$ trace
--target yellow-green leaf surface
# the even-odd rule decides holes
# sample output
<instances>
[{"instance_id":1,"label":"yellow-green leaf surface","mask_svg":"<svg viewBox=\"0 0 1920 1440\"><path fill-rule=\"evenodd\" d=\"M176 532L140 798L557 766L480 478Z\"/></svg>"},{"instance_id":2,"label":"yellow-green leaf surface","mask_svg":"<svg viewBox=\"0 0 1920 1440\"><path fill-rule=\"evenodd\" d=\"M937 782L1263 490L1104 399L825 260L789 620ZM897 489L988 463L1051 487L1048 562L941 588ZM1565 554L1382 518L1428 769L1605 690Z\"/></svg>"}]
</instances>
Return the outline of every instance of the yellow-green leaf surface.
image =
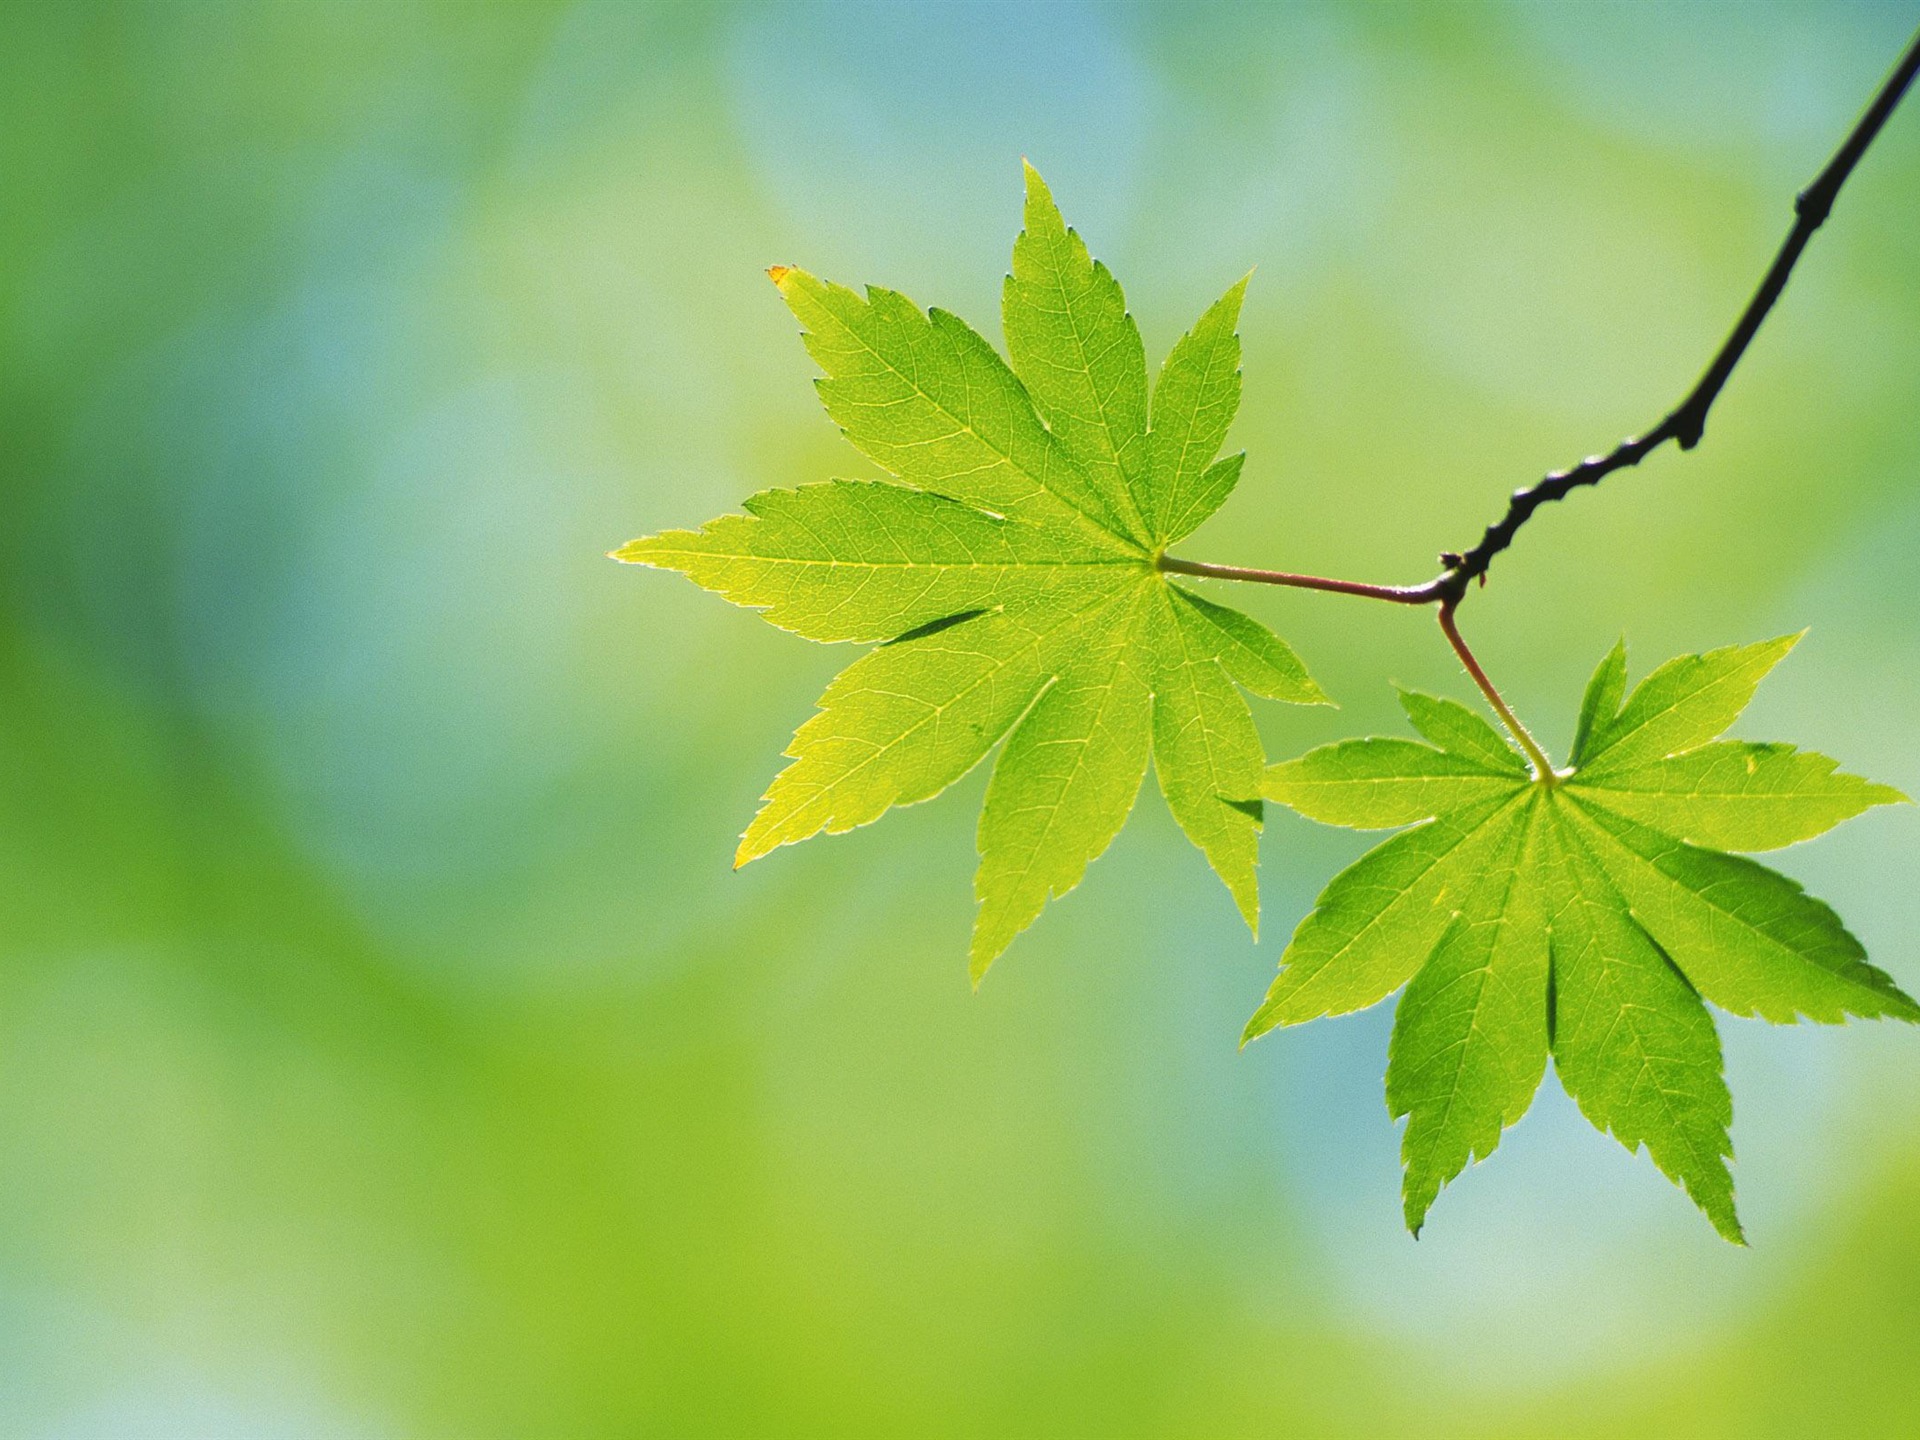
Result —
<instances>
[{"instance_id":1,"label":"yellow-green leaf surface","mask_svg":"<svg viewBox=\"0 0 1920 1440\"><path fill-rule=\"evenodd\" d=\"M1570 770L1537 780L1491 725L1456 703L1408 693L1402 703L1426 742L1377 738L1334 744L1267 768L1264 795L1322 822L1358 828L1407 827L1336 877L1297 929L1246 1035L1374 1004L1404 985L1391 1039L1386 1090L1391 1114L1408 1120L1403 1137L1406 1223L1417 1234L1440 1189L1472 1162L1486 1157L1529 1106L1548 1057L1585 1116L1680 1184L1726 1239L1742 1240L1729 1168L1731 1108L1714 1024L1705 1004L1781 1022L1881 1016L1920 1021L1920 1007L1873 965L1833 911L1786 877L1727 849L1760 850L1805 840L1872 806L1903 800L1898 791L1838 772L1832 760L1790 747L1719 739L1797 636L1668 661L1627 695L1624 646L1607 656L1585 693Z\"/></svg>"},{"instance_id":2,"label":"yellow-green leaf surface","mask_svg":"<svg viewBox=\"0 0 1920 1440\"><path fill-rule=\"evenodd\" d=\"M787 843L850 829L946 789L1000 745L981 818L971 970L976 980L1050 899L1070 891L1123 826L1151 760L1171 813L1220 875L1250 928L1258 924L1256 867L1264 757L1243 692L1303 705L1326 700L1290 647L1253 619L1172 584L1157 565L1162 549L1213 513L1239 478L1242 456L1218 456L1239 399L1238 283L1175 345L1151 390L1142 342L1119 285L1062 219L1042 179L1029 166L1023 225L1004 290L1002 318L1012 365L964 321L881 288L858 293L787 266L770 271L824 377L816 382L827 412L853 445L893 477L883 481L833 480L758 493L735 515L630 542L616 558L675 571L809 640L878 642L836 677L797 734L735 857L741 865Z\"/></svg>"}]
</instances>

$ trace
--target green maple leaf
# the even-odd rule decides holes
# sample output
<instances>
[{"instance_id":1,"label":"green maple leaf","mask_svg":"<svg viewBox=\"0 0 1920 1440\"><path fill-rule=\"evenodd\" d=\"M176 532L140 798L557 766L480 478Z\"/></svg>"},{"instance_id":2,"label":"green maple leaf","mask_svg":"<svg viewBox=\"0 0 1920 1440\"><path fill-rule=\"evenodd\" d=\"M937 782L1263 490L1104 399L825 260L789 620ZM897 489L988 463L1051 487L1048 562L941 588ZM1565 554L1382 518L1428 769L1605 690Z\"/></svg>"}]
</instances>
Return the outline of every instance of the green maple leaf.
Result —
<instances>
[{"instance_id":1,"label":"green maple leaf","mask_svg":"<svg viewBox=\"0 0 1920 1440\"><path fill-rule=\"evenodd\" d=\"M1406 713L1427 742L1372 738L1335 744L1268 768L1264 795L1321 822L1362 829L1410 826L1334 878L1296 931L1247 1034L1371 1006L1404 985L1390 1044L1386 1088L1391 1115L1408 1118L1403 1143L1405 1220L1416 1236L1441 1187L1492 1149L1529 1106L1549 1060L1586 1117L1679 1182L1725 1238L1741 1241L1728 1163L1731 1108L1715 1026L1704 1004L1777 1022L1887 1016L1920 1021L1920 1008L1875 967L1833 911L1783 875L1727 851L1770 850L1812 837L1873 806L1904 800L1898 791L1838 772L1832 760L1787 746L1718 739L1798 636L1674 659L1651 673L1625 701L1625 650L1616 645L1585 692L1569 769L1541 781L1491 726L1454 702L1403 693Z\"/></svg>"},{"instance_id":2,"label":"green maple leaf","mask_svg":"<svg viewBox=\"0 0 1920 1440\"><path fill-rule=\"evenodd\" d=\"M1169 582L1157 558L1219 508L1239 477L1243 455L1216 458L1240 398L1238 316L1245 280L1230 288L1172 349L1150 394L1143 344L1117 282L1062 219L1042 179L1028 166L1025 219L1002 300L1011 367L960 318L875 287L862 295L787 266L770 271L826 378L816 382L830 417L895 482L836 481L756 494L742 515L630 542L616 558L674 570L810 640L881 642L831 682L739 845L737 865L820 832L841 833L947 789L1004 739L981 814L971 970L976 980L1051 897L1067 893L1118 833L1135 800L1150 754L1171 812L1221 876L1249 926L1257 926L1256 864L1263 752L1241 690L1303 705L1326 700L1291 649L1256 621Z\"/></svg>"}]
</instances>

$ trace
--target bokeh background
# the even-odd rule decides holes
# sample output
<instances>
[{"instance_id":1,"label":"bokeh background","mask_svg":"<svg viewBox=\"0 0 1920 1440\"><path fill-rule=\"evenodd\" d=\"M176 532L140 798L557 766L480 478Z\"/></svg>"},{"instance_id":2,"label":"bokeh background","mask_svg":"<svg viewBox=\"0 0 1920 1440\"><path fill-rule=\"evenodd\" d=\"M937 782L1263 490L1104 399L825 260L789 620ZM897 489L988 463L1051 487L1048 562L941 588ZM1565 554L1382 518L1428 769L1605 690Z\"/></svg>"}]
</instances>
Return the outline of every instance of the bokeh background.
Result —
<instances>
[{"instance_id":1,"label":"bokeh background","mask_svg":"<svg viewBox=\"0 0 1920 1440\"><path fill-rule=\"evenodd\" d=\"M1887 1026L1783 1030L1723 1017L1748 1252L1724 1245L1650 1164L1588 1128L1557 1089L1407 1237L1381 1083L1390 1007L1235 1047L1287 935L1323 882L1369 842L1276 815L1264 840L1267 929L1257 948L1151 788L1115 849L970 994L964 967L978 773L937 801L729 872L733 840L843 650L807 645L670 577L605 560L630 535L708 519L764 486L870 472L818 411L795 326L760 272L778 261L995 320L1027 154L1128 289L1153 357L1250 265L1241 490L1186 554L1410 582L1494 515L1507 490L1653 421L1696 375L1785 233L1791 194L1815 172L1912 31L1912 5L650 4L66 3L0 14L0 1433L30 1437L186 1437L1894 1435L1920 1433L1920 1034ZM1812 627L1741 724L1920 792L1920 99L1872 151L1691 456L1671 452L1541 516L1462 618L1523 715L1563 754L1584 677L1623 630L1635 662ZM1234 597L1295 641L1342 711L1261 710L1271 753L1402 725L1388 679L1471 697L1425 614L1264 590ZM1902 806L1782 856L1909 989L1920 988L1920 812Z\"/></svg>"}]
</instances>

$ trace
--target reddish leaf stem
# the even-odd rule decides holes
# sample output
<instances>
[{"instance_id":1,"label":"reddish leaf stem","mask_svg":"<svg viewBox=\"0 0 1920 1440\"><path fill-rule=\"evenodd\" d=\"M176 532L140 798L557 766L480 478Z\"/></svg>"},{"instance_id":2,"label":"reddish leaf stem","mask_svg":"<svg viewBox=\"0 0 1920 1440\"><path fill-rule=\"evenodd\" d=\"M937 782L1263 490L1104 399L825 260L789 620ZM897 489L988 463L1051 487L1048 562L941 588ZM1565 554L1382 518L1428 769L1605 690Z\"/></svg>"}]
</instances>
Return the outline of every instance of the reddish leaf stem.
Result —
<instances>
[{"instance_id":1,"label":"reddish leaf stem","mask_svg":"<svg viewBox=\"0 0 1920 1440\"><path fill-rule=\"evenodd\" d=\"M1549 785L1556 783L1557 775L1548 756L1504 700L1464 640L1455 621L1456 601L1446 600L1440 604L1438 612L1439 624L1449 643L1489 703L1532 764L1536 781Z\"/></svg>"},{"instance_id":2,"label":"reddish leaf stem","mask_svg":"<svg viewBox=\"0 0 1920 1440\"><path fill-rule=\"evenodd\" d=\"M1162 554L1158 561L1160 570L1194 576L1261 583L1344 594L1408 604L1429 604L1434 597L1426 593L1427 587L1396 587L1286 572L1190 561Z\"/></svg>"}]
</instances>

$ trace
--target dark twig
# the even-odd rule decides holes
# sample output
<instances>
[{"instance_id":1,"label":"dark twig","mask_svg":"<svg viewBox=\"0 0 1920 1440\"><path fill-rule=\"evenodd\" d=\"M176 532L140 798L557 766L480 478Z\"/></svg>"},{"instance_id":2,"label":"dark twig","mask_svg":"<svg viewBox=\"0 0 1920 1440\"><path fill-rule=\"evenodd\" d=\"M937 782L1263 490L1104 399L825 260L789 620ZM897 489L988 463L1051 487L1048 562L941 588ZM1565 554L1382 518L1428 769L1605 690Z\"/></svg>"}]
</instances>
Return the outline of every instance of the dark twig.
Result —
<instances>
[{"instance_id":1,"label":"dark twig","mask_svg":"<svg viewBox=\"0 0 1920 1440\"><path fill-rule=\"evenodd\" d=\"M1475 578L1482 581L1494 557L1512 543L1515 535L1541 504L1560 499L1577 487L1596 484L1614 471L1634 466L1670 439L1689 451L1700 441L1712 405L1784 289L1803 250L1830 213L1840 189L1920 71L1920 32L1916 32L1906 51L1844 143L1813 182L1796 197L1794 225L1730 335L1689 394L1660 423L1641 436L1629 438L1605 455L1589 457L1570 469L1551 473L1535 486L1515 492L1502 519L1487 528L1479 542L1463 554L1442 554L1446 572L1423 588L1432 599L1457 602Z\"/></svg>"},{"instance_id":2,"label":"dark twig","mask_svg":"<svg viewBox=\"0 0 1920 1440\"><path fill-rule=\"evenodd\" d=\"M1475 579L1484 584L1490 564L1541 505L1563 498L1574 489L1595 484L1617 470L1633 467L1670 440L1689 451L1700 442L1711 408L1784 289L1804 249L1830 213L1840 189L1920 72L1920 31L1916 33L1901 58L1845 141L1810 186L1796 196L1794 225L1725 342L1684 400L1653 428L1571 468L1551 473L1536 485L1513 493L1503 518L1486 528L1479 542L1465 553L1443 552L1441 575L1419 586L1394 586L1184 560L1162 554L1155 561L1161 570L1188 575L1280 585L1416 605L1439 603L1438 622L1453 650L1534 767L1536 780L1551 785L1557 777L1547 756L1506 703L1462 638L1454 614Z\"/></svg>"},{"instance_id":3,"label":"dark twig","mask_svg":"<svg viewBox=\"0 0 1920 1440\"><path fill-rule=\"evenodd\" d=\"M1795 224L1735 326L1695 386L1674 410L1644 434L1626 439L1607 454L1592 456L1568 469L1550 473L1536 485L1513 493L1504 516L1485 530L1479 542L1465 552L1443 552L1443 573L1426 583L1413 586L1391 586L1159 557L1160 569L1182 573L1327 591L1408 604L1441 603L1443 607L1457 606L1475 579L1483 583L1494 557L1510 545L1519 530L1542 504L1561 499L1577 487L1594 485L1617 470L1633 467L1669 440L1688 451L1700 442L1711 407L1784 289L1801 254L1830 213L1840 189L1920 71L1920 31L1916 33L1905 52L1843 144L1813 182L1795 198Z\"/></svg>"}]
</instances>

